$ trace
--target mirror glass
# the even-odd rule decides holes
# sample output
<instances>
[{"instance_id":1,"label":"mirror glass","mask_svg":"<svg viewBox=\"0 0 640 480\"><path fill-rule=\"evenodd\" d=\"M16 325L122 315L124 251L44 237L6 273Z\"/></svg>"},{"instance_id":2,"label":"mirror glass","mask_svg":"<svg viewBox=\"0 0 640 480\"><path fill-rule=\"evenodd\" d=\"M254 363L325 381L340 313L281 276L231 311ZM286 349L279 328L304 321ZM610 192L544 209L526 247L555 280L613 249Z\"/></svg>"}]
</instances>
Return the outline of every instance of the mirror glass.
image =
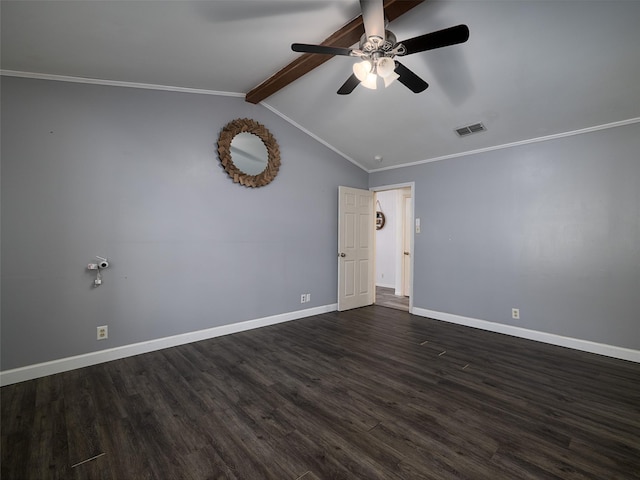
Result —
<instances>
[{"instance_id":1,"label":"mirror glass","mask_svg":"<svg viewBox=\"0 0 640 480\"><path fill-rule=\"evenodd\" d=\"M268 162L268 151L261 138L251 133L245 132L236 134L231 143L230 151L232 160L235 166L244 173L248 175L257 175L264 171Z\"/></svg>"}]
</instances>

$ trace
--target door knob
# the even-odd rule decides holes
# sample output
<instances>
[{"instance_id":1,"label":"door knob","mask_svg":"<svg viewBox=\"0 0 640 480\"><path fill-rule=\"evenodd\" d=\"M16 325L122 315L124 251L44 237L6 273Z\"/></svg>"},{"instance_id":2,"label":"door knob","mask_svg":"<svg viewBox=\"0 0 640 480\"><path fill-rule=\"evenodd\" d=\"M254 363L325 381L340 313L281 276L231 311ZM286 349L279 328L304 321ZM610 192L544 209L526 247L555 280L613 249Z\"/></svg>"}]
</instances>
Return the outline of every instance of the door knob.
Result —
<instances>
[{"instance_id":1,"label":"door knob","mask_svg":"<svg viewBox=\"0 0 640 480\"><path fill-rule=\"evenodd\" d=\"M342 257L346 257L346 254L344 253L339 253L339 256Z\"/></svg>"}]
</instances>

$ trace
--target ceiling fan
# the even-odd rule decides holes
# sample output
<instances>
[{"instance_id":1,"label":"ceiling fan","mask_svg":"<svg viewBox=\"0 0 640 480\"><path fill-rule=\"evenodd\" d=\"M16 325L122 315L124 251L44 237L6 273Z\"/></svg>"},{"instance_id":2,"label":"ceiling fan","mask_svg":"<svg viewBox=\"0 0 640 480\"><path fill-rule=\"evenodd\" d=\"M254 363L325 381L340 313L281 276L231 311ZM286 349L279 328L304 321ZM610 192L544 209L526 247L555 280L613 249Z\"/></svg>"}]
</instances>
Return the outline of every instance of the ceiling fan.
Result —
<instances>
[{"instance_id":1,"label":"ceiling fan","mask_svg":"<svg viewBox=\"0 0 640 480\"><path fill-rule=\"evenodd\" d=\"M419 93L428 88L428 83L394 58L466 42L469 37L469 28L465 25L459 25L398 42L395 35L385 28L383 0L360 0L360 4L365 31L361 38L357 49L295 43L290 47L296 52L358 57L363 60L353 65L353 73L336 93L343 95L349 94L361 83L365 88L376 89L378 76L382 78L386 87L397 80L415 93Z\"/></svg>"}]
</instances>

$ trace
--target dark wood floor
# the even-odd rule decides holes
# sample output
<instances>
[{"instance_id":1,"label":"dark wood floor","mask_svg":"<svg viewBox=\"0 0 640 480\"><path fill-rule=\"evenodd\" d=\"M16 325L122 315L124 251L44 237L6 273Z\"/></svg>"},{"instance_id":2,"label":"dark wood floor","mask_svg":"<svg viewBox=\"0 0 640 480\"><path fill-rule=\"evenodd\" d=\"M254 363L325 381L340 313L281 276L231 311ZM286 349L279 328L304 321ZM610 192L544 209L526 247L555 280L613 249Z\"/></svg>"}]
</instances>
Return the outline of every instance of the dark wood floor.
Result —
<instances>
[{"instance_id":1,"label":"dark wood floor","mask_svg":"<svg viewBox=\"0 0 640 480\"><path fill-rule=\"evenodd\" d=\"M4 387L1 391L2 479L243 479L247 480L388 479L640 479L640 365L422 318L388 308L373 306L346 312L336 312L182 346Z\"/></svg>"},{"instance_id":2,"label":"dark wood floor","mask_svg":"<svg viewBox=\"0 0 640 480\"><path fill-rule=\"evenodd\" d=\"M383 306L387 307L401 310L409 312L409 297L395 295L395 289L386 287L376 286L376 293L375 304L379 306Z\"/></svg>"}]
</instances>

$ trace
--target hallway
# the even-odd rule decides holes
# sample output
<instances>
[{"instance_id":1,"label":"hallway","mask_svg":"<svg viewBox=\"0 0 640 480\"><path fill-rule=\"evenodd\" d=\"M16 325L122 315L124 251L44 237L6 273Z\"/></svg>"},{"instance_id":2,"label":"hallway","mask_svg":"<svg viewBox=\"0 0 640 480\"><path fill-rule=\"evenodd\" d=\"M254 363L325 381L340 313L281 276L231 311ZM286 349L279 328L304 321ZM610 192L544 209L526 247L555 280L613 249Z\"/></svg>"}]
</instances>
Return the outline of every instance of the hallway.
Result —
<instances>
[{"instance_id":1,"label":"hallway","mask_svg":"<svg viewBox=\"0 0 640 480\"><path fill-rule=\"evenodd\" d=\"M395 290L391 288L376 286L376 290L375 305L382 306L408 312L409 310L409 297L395 295Z\"/></svg>"}]
</instances>

